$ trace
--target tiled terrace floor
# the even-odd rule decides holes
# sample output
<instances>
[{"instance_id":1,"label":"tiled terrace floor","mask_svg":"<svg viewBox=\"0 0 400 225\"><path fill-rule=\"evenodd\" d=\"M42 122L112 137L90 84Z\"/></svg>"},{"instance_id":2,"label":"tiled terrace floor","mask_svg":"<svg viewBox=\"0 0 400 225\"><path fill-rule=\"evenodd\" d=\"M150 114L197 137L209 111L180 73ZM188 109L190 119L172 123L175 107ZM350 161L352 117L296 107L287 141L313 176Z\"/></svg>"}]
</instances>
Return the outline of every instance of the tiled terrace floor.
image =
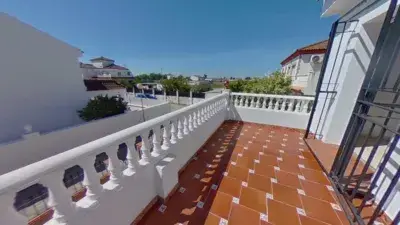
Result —
<instances>
[{"instance_id":1,"label":"tiled terrace floor","mask_svg":"<svg viewBox=\"0 0 400 225\"><path fill-rule=\"evenodd\" d=\"M156 203L138 224L176 224L239 225L265 225L269 224L280 225L291 225L348 224L347 220L337 201L330 183L313 156L303 141L301 131L263 125L232 122L225 122L214 134L188 165L180 177L179 188L165 204Z\"/></svg>"}]
</instances>

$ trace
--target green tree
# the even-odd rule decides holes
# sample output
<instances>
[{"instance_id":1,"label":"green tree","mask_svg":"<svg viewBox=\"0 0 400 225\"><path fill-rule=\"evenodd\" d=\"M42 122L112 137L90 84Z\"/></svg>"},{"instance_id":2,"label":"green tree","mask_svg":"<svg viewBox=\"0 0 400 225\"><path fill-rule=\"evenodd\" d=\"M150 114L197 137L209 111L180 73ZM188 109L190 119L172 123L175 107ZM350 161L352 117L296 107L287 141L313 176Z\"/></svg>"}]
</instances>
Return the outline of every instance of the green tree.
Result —
<instances>
[{"instance_id":1,"label":"green tree","mask_svg":"<svg viewBox=\"0 0 400 225\"><path fill-rule=\"evenodd\" d=\"M179 90L177 91L182 92L188 92L190 91L190 87L186 79L182 76L177 76L179 77L174 77L170 79L165 79L161 80L161 84L162 84L164 89L168 92Z\"/></svg>"},{"instance_id":2,"label":"green tree","mask_svg":"<svg viewBox=\"0 0 400 225\"><path fill-rule=\"evenodd\" d=\"M109 95L103 96L99 95L90 100L87 104L82 110L78 110L78 114L80 118L81 118L85 121L90 121L108 117L124 113L127 109L127 103L124 102L122 98L114 96L110 97L107 96Z\"/></svg>"},{"instance_id":3,"label":"green tree","mask_svg":"<svg viewBox=\"0 0 400 225\"><path fill-rule=\"evenodd\" d=\"M210 84L198 84L200 85L195 85L191 87L192 92L196 93L200 93L210 91L212 89Z\"/></svg>"},{"instance_id":4,"label":"green tree","mask_svg":"<svg viewBox=\"0 0 400 225\"><path fill-rule=\"evenodd\" d=\"M231 81L229 84L229 89L233 92L244 92L244 87L246 83L246 81L239 79L240 80Z\"/></svg>"},{"instance_id":5,"label":"green tree","mask_svg":"<svg viewBox=\"0 0 400 225\"><path fill-rule=\"evenodd\" d=\"M262 78L247 80L239 80L231 82L229 86L232 91L235 92L260 93L269 94L279 94L283 95L291 93L291 78L285 75L278 71L276 71L269 76Z\"/></svg>"}]
</instances>

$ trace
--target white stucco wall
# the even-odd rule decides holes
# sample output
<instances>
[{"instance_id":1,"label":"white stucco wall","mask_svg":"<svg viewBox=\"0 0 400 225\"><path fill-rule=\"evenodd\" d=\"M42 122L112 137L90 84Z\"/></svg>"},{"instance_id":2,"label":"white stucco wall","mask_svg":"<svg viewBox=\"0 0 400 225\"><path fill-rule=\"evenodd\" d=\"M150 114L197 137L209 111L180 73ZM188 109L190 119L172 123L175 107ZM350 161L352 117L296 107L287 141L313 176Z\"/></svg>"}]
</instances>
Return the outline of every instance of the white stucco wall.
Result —
<instances>
[{"instance_id":1,"label":"white stucco wall","mask_svg":"<svg viewBox=\"0 0 400 225\"><path fill-rule=\"evenodd\" d=\"M2 108L0 115L0 143L20 138L24 131L24 126L29 124L33 127L33 131L46 132L64 127L82 123L76 112L86 104L87 99L78 60L81 54L80 50L56 39L47 34L19 21L15 18L0 12L0 26L2 30L0 37L0 67L2 71L0 86L0 104Z\"/></svg>"},{"instance_id":2,"label":"white stucco wall","mask_svg":"<svg viewBox=\"0 0 400 225\"><path fill-rule=\"evenodd\" d=\"M108 118L61 130L19 141L6 145L0 146L0 151L2 155L0 158L0 174L2 174L40 160L65 151L72 148L86 143L126 128L143 122L143 119L148 120L166 114L170 112L170 108L169 104L165 103L163 104L144 109L144 113L141 111L134 111Z\"/></svg>"},{"instance_id":3,"label":"white stucco wall","mask_svg":"<svg viewBox=\"0 0 400 225\"><path fill-rule=\"evenodd\" d=\"M96 69L86 68L81 68L82 73L83 77L88 78L97 77L95 76L102 75L106 75L110 74L113 77L129 77L134 75L129 71L131 70L122 70L112 69L100 68ZM121 74L118 74L119 73ZM128 74L129 73L131 74Z\"/></svg>"}]
</instances>

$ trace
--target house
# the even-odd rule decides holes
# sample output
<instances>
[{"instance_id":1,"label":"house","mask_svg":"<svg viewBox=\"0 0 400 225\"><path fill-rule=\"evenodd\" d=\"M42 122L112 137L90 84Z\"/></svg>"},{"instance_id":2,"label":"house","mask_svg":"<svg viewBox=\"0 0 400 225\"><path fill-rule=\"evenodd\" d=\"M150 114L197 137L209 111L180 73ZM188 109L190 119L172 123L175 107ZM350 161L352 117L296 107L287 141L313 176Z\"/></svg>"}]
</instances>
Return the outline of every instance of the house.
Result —
<instances>
[{"instance_id":1,"label":"house","mask_svg":"<svg viewBox=\"0 0 400 225\"><path fill-rule=\"evenodd\" d=\"M319 76L323 59L326 52L328 40L324 40L295 50L294 52L281 62L281 72L291 77L292 81L292 88L300 90L307 95L315 95L315 90Z\"/></svg>"},{"instance_id":2,"label":"house","mask_svg":"<svg viewBox=\"0 0 400 225\"><path fill-rule=\"evenodd\" d=\"M205 84L209 84L210 82L211 81L207 80L206 81L207 75L201 76L197 75L194 75L190 76L189 86L190 85L196 85Z\"/></svg>"},{"instance_id":3,"label":"house","mask_svg":"<svg viewBox=\"0 0 400 225\"><path fill-rule=\"evenodd\" d=\"M90 62L92 63L80 63L80 66L82 70L82 74L84 78L102 77L103 78L124 77L133 77L133 75L128 68L115 64L115 61L111 59L102 56L100 57L91 59Z\"/></svg>"},{"instance_id":4,"label":"house","mask_svg":"<svg viewBox=\"0 0 400 225\"><path fill-rule=\"evenodd\" d=\"M0 87L0 103L2 107L0 115L0 144L22 138L26 132L38 132L45 133L53 130L75 125L83 122L75 112L86 105L88 99L82 79L78 59L82 54L81 50L53 37L48 34L20 21L16 18L0 11L0 26L2 30L0 37L0 65L2 69ZM24 126L33 128L25 131Z\"/></svg>"},{"instance_id":5,"label":"house","mask_svg":"<svg viewBox=\"0 0 400 225\"><path fill-rule=\"evenodd\" d=\"M89 97L94 97L99 95L106 96L104 95L113 96L125 97L127 93L126 89L123 85L119 84L116 80L112 79L96 78L92 78L90 79L84 79L83 81L87 92Z\"/></svg>"}]
</instances>

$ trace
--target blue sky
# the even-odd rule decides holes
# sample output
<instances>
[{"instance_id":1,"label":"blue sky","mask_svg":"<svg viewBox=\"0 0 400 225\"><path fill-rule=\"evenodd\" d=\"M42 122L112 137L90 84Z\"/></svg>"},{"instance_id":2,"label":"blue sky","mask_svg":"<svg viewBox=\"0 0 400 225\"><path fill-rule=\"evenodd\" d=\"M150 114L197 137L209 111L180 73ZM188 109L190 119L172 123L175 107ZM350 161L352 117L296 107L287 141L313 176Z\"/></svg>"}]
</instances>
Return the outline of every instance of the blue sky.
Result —
<instances>
[{"instance_id":1,"label":"blue sky","mask_svg":"<svg viewBox=\"0 0 400 225\"><path fill-rule=\"evenodd\" d=\"M261 0L244 1L240 0L137 0L70 0L66 1L44 0L0 0L0 10L17 17L21 20L66 42L81 49L85 52L81 60L86 61L92 57L103 56L115 59L117 64L125 65L135 73L152 72L174 72L190 75L206 73L210 76L261 76L268 71L272 71L280 67L279 62L289 55L297 48L327 38L334 18L320 18L321 3L314 0L283 0L279 1Z\"/></svg>"}]
</instances>

